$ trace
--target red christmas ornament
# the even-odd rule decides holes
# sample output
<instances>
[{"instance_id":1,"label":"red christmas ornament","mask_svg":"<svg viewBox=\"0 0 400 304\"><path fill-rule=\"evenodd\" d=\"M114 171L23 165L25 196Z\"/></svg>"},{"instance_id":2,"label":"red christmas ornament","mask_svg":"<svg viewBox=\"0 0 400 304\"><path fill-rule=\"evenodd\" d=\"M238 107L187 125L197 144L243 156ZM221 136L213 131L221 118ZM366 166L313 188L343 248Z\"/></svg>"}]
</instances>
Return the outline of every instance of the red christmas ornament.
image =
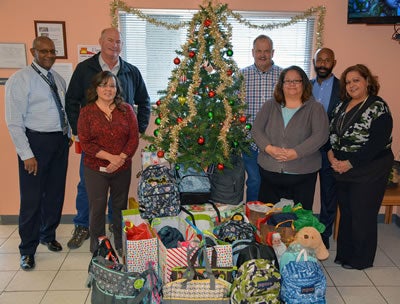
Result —
<instances>
[{"instance_id":1,"label":"red christmas ornament","mask_svg":"<svg viewBox=\"0 0 400 304\"><path fill-rule=\"evenodd\" d=\"M239 119L239 120L241 123L245 123L247 118L245 117L247 116L241 116Z\"/></svg>"},{"instance_id":2,"label":"red christmas ornament","mask_svg":"<svg viewBox=\"0 0 400 304\"><path fill-rule=\"evenodd\" d=\"M180 76L179 81L181 83L185 83L187 81L187 77L185 75L181 75L183 76Z\"/></svg>"},{"instance_id":3,"label":"red christmas ornament","mask_svg":"<svg viewBox=\"0 0 400 304\"><path fill-rule=\"evenodd\" d=\"M193 51L189 51L189 54L188 54L190 58L193 58L195 56L195 52Z\"/></svg>"},{"instance_id":4,"label":"red christmas ornament","mask_svg":"<svg viewBox=\"0 0 400 304\"><path fill-rule=\"evenodd\" d=\"M160 158L163 158L164 156L164 151L161 150L157 152L157 156Z\"/></svg>"},{"instance_id":5,"label":"red christmas ornament","mask_svg":"<svg viewBox=\"0 0 400 304\"><path fill-rule=\"evenodd\" d=\"M197 141L197 142L199 145L203 145L205 142L205 141L204 137L200 136Z\"/></svg>"},{"instance_id":6,"label":"red christmas ornament","mask_svg":"<svg viewBox=\"0 0 400 304\"><path fill-rule=\"evenodd\" d=\"M179 65L181 61L179 61L181 60L177 57L173 60L174 64Z\"/></svg>"},{"instance_id":7,"label":"red christmas ornament","mask_svg":"<svg viewBox=\"0 0 400 304\"><path fill-rule=\"evenodd\" d=\"M161 104L161 100L158 100L156 103L157 106L160 106Z\"/></svg>"},{"instance_id":8,"label":"red christmas ornament","mask_svg":"<svg viewBox=\"0 0 400 304\"><path fill-rule=\"evenodd\" d=\"M209 19L206 19L204 22L204 26L209 27L212 23L213 22Z\"/></svg>"},{"instance_id":9,"label":"red christmas ornament","mask_svg":"<svg viewBox=\"0 0 400 304\"><path fill-rule=\"evenodd\" d=\"M219 170L223 170L224 168L224 164L220 163L217 164L217 169Z\"/></svg>"},{"instance_id":10,"label":"red christmas ornament","mask_svg":"<svg viewBox=\"0 0 400 304\"><path fill-rule=\"evenodd\" d=\"M230 76L233 74L233 71L229 69L227 72L227 75Z\"/></svg>"},{"instance_id":11,"label":"red christmas ornament","mask_svg":"<svg viewBox=\"0 0 400 304\"><path fill-rule=\"evenodd\" d=\"M211 91L208 92L208 96L211 98L212 98L217 94L215 92L211 90Z\"/></svg>"},{"instance_id":12,"label":"red christmas ornament","mask_svg":"<svg viewBox=\"0 0 400 304\"><path fill-rule=\"evenodd\" d=\"M182 123L183 119L180 117L179 117L176 119L177 123Z\"/></svg>"}]
</instances>

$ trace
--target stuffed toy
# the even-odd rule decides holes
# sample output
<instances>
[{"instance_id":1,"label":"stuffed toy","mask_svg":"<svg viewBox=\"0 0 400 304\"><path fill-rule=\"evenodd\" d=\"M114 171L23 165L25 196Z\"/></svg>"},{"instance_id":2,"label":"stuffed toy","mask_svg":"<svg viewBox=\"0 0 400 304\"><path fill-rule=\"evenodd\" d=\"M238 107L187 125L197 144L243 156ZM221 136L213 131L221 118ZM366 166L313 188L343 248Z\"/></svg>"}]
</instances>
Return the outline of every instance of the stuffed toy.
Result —
<instances>
[{"instance_id":1,"label":"stuffed toy","mask_svg":"<svg viewBox=\"0 0 400 304\"><path fill-rule=\"evenodd\" d=\"M313 249L318 260L326 260L329 256L329 252L325 246L322 240L321 236L319 232L316 228L312 227L302 227L296 234L294 240L291 244L299 244L303 247L307 249Z\"/></svg>"},{"instance_id":2,"label":"stuffed toy","mask_svg":"<svg viewBox=\"0 0 400 304\"><path fill-rule=\"evenodd\" d=\"M287 249L287 247L283 242L281 239L281 237L280 233L276 232L269 232L267 235L267 244L273 248L277 257L278 261L279 262L282 256Z\"/></svg>"}]
</instances>

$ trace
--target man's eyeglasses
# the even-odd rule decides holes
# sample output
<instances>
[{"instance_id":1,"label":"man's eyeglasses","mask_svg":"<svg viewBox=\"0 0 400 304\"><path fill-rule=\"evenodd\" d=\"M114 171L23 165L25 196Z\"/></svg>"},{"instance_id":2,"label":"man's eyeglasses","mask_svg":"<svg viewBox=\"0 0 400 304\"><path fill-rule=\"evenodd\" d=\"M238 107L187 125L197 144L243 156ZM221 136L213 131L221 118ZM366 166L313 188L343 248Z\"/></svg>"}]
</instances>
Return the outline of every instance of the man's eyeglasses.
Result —
<instances>
[{"instance_id":1,"label":"man's eyeglasses","mask_svg":"<svg viewBox=\"0 0 400 304\"><path fill-rule=\"evenodd\" d=\"M42 55L46 55L48 54L55 55L59 52L57 50L53 49L50 50L46 49L34 49L36 50Z\"/></svg>"},{"instance_id":2,"label":"man's eyeglasses","mask_svg":"<svg viewBox=\"0 0 400 304\"><path fill-rule=\"evenodd\" d=\"M283 83L287 85L293 84L297 84L295 85L302 83L302 80L300 79L297 79L293 80L284 80Z\"/></svg>"}]
</instances>

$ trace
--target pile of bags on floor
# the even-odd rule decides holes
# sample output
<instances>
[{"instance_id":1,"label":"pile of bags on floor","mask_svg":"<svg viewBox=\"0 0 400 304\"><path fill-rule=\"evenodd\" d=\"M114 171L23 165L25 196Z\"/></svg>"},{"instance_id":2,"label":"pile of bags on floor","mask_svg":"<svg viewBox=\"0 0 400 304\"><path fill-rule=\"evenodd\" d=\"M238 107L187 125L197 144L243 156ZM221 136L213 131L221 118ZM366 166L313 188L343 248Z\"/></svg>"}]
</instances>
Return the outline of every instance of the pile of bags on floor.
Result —
<instances>
[{"instance_id":1,"label":"pile of bags on floor","mask_svg":"<svg viewBox=\"0 0 400 304\"><path fill-rule=\"evenodd\" d=\"M285 204L270 206L259 217L252 215L254 205L265 207L260 203L241 204L242 212L238 212L237 205L231 208L236 211L228 217L216 217L200 211L191 215L181 211L177 215L142 219L139 209L128 210L123 213L124 225L124 263L120 263L110 245L96 253L89 266L89 282L92 289L92 303L279 303L295 304L300 303L325 303L326 281L320 262L328 257L329 253L323 243L320 234L324 228L312 214L302 209L301 205Z\"/></svg>"}]
</instances>

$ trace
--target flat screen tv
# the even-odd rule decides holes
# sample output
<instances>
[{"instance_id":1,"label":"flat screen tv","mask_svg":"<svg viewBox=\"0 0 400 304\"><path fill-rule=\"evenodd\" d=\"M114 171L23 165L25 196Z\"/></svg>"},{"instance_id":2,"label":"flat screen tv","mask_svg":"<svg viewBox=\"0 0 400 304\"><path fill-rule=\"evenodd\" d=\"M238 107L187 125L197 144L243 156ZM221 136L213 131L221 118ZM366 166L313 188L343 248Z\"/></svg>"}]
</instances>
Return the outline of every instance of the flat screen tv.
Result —
<instances>
[{"instance_id":1,"label":"flat screen tv","mask_svg":"<svg viewBox=\"0 0 400 304\"><path fill-rule=\"evenodd\" d=\"M395 24L400 23L400 0L348 0L348 8L347 23L350 24L356 23L375 24Z\"/></svg>"}]
</instances>

